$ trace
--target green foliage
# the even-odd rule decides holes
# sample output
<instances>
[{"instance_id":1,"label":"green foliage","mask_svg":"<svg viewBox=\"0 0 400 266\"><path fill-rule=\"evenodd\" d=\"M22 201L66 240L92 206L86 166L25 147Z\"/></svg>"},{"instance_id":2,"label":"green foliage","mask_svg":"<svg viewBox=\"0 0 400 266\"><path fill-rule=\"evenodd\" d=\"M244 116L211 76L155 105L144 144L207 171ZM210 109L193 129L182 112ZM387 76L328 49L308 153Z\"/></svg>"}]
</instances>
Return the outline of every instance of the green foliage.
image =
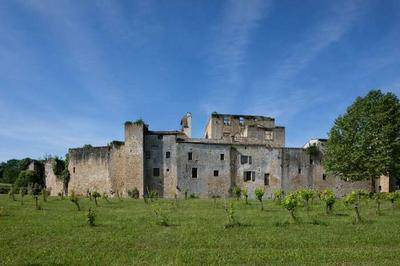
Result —
<instances>
[{"instance_id":1,"label":"green foliage","mask_svg":"<svg viewBox=\"0 0 400 266\"><path fill-rule=\"evenodd\" d=\"M242 192L242 189L238 186L234 186L232 190L234 195L235 195L236 199L239 200L241 196Z\"/></svg>"},{"instance_id":2,"label":"green foliage","mask_svg":"<svg viewBox=\"0 0 400 266\"><path fill-rule=\"evenodd\" d=\"M281 201L283 198L285 194L283 190L281 189L274 189L272 193L273 193L274 197L274 201L275 200Z\"/></svg>"},{"instance_id":3,"label":"green foliage","mask_svg":"<svg viewBox=\"0 0 400 266\"><path fill-rule=\"evenodd\" d=\"M345 196L343 200L346 205L351 206L354 208L355 214L355 223L357 223L361 222L362 219L361 218L360 212L359 210L360 200L363 195L365 195L364 191L360 190L355 190Z\"/></svg>"},{"instance_id":4,"label":"green foliage","mask_svg":"<svg viewBox=\"0 0 400 266\"><path fill-rule=\"evenodd\" d=\"M109 197L107 193L105 192L103 192L102 197L102 198L108 202L109 203L110 202L108 198Z\"/></svg>"},{"instance_id":5,"label":"green foliage","mask_svg":"<svg viewBox=\"0 0 400 266\"><path fill-rule=\"evenodd\" d=\"M128 190L128 196L135 199L138 199L140 195L139 192L138 188L136 187L135 186L133 190Z\"/></svg>"},{"instance_id":6,"label":"green foliage","mask_svg":"<svg viewBox=\"0 0 400 266\"><path fill-rule=\"evenodd\" d=\"M24 201L23 202L24 197L27 193L27 188L25 188L21 187L19 191L19 192L21 199L21 205L23 205Z\"/></svg>"},{"instance_id":7,"label":"green foliage","mask_svg":"<svg viewBox=\"0 0 400 266\"><path fill-rule=\"evenodd\" d=\"M145 123L145 121L141 118L138 119L133 122L133 124L138 125L144 125Z\"/></svg>"},{"instance_id":8,"label":"green foliage","mask_svg":"<svg viewBox=\"0 0 400 266\"><path fill-rule=\"evenodd\" d=\"M56 177L61 178L63 170L65 169L66 165L65 166L65 161L58 157L56 157L52 159L52 166L54 175L56 175Z\"/></svg>"},{"instance_id":9,"label":"green foliage","mask_svg":"<svg viewBox=\"0 0 400 266\"><path fill-rule=\"evenodd\" d=\"M392 93L383 93L379 90L372 90L364 97L358 97L348 109L344 115L338 117L329 133L329 138L327 143L324 164L328 171L346 180L356 181L357 180L364 180L371 177L376 179L383 174L393 176L399 176L400 168L400 104L398 98ZM371 189L375 188L371 184Z\"/></svg>"},{"instance_id":10,"label":"green foliage","mask_svg":"<svg viewBox=\"0 0 400 266\"><path fill-rule=\"evenodd\" d=\"M78 195L76 195L74 190L73 189L70 193L69 198L72 203L74 203L77 208L78 212L79 210L80 212L81 208L79 203L80 199Z\"/></svg>"},{"instance_id":11,"label":"green foliage","mask_svg":"<svg viewBox=\"0 0 400 266\"><path fill-rule=\"evenodd\" d=\"M19 160L15 159L9 160L6 162L2 162L0 165L0 183L15 183L16 179L17 179L20 172L27 169L29 165L32 161L32 159L28 158L24 158L26 159Z\"/></svg>"},{"instance_id":12,"label":"green foliage","mask_svg":"<svg viewBox=\"0 0 400 266\"><path fill-rule=\"evenodd\" d=\"M306 153L310 155L310 156L314 156L318 155L319 151L319 150L316 144L315 143L311 145L310 145L306 148L305 149Z\"/></svg>"},{"instance_id":13,"label":"green foliage","mask_svg":"<svg viewBox=\"0 0 400 266\"><path fill-rule=\"evenodd\" d=\"M28 184L37 184L41 186L44 186L44 181L43 177L39 176L35 171L27 170L25 170L20 172L14 184L15 188L19 189L19 188L28 186Z\"/></svg>"},{"instance_id":14,"label":"green foliage","mask_svg":"<svg viewBox=\"0 0 400 266\"><path fill-rule=\"evenodd\" d=\"M336 196L333 190L329 189L324 189L326 190L321 191L319 195L321 200L325 202L326 209L326 213L329 214L331 214L333 209L333 205L335 204L336 200Z\"/></svg>"},{"instance_id":15,"label":"green foliage","mask_svg":"<svg viewBox=\"0 0 400 266\"><path fill-rule=\"evenodd\" d=\"M313 199L317 194L315 190L307 188L305 188L297 191L298 196L305 202L306 208L308 211L310 207L309 205L309 201Z\"/></svg>"},{"instance_id":16,"label":"green foliage","mask_svg":"<svg viewBox=\"0 0 400 266\"><path fill-rule=\"evenodd\" d=\"M237 220L235 216L235 211L233 202L230 202L229 207L225 202L225 209L224 207L226 214L227 218L227 222L224 226L225 229L241 225Z\"/></svg>"},{"instance_id":17,"label":"green foliage","mask_svg":"<svg viewBox=\"0 0 400 266\"><path fill-rule=\"evenodd\" d=\"M255 188L254 192L257 199L261 204L261 210L264 210L263 201L262 201L265 191L263 187L258 187L256 188Z\"/></svg>"},{"instance_id":18,"label":"green foliage","mask_svg":"<svg viewBox=\"0 0 400 266\"><path fill-rule=\"evenodd\" d=\"M163 226L169 226L169 223L168 218L164 212L163 212L161 207L159 206L152 206L152 209L156 219L156 224Z\"/></svg>"},{"instance_id":19,"label":"green foliage","mask_svg":"<svg viewBox=\"0 0 400 266\"><path fill-rule=\"evenodd\" d=\"M92 227L93 226L95 226L95 221L96 215L94 211L90 208L89 207L87 215L86 218L87 216L87 221L88 225Z\"/></svg>"},{"instance_id":20,"label":"green foliage","mask_svg":"<svg viewBox=\"0 0 400 266\"><path fill-rule=\"evenodd\" d=\"M90 149L94 147L90 144L85 144L83 147L83 149Z\"/></svg>"},{"instance_id":21,"label":"green foliage","mask_svg":"<svg viewBox=\"0 0 400 266\"><path fill-rule=\"evenodd\" d=\"M290 217L294 220L296 220L296 217L294 213L296 209L299 204L298 197L297 193L288 193L284 198L281 203L281 205L289 211L290 215Z\"/></svg>"},{"instance_id":22,"label":"green foliage","mask_svg":"<svg viewBox=\"0 0 400 266\"><path fill-rule=\"evenodd\" d=\"M380 192L375 192L377 193L373 193L372 197L375 201L376 207L376 213L377 215L381 215L381 208L380 210L381 201L387 198L386 193Z\"/></svg>"},{"instance_id":23,"label":"green foliage","mask_svg":"<svg viewBox=\"0 0 400 266\"><path fill-rule=\"evenodd\" d=\"M49 197L50 195L50 190L45 188L43 188L41 193L43 198L43 201L46 202L47 202L48 195Z\"/></svg>"},{"instance_id":24,"label":"green foliage","mask_svg":"<svg viewBox=\"0 0 400 266\"><path fill-rule=\"evenodd\" d=\"M397 192L390 192L386 194L386 198L390 201L392 205L392 208L394 211L395 207L395 201L400 199L400 191L395 191Z\"/></svg>"}]
</instances>

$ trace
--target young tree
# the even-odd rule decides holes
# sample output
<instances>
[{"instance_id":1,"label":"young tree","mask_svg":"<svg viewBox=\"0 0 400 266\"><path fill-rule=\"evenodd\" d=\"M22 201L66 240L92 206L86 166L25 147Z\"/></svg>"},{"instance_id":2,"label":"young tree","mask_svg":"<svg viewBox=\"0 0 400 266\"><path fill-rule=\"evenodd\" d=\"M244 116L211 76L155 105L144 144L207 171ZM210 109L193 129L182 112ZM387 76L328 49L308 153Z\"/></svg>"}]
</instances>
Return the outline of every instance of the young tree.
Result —
<instances>
[{"instance_id":1,"label":"young tree","mask_svg":"<svg viewBox=\"0 0 400 266\"><path fill-rule=\"evenodd\" d=\"M248 195L249 197L248 193L248 189L247 188L243 188L245 189L242 189L242 194L245 199L245 204L248 205L249 204L248 199Z\"/></svg>"},{"instance_id":2,"label":"young tree","mask_svg":"<svg viewBox=\"0 0 400 266\"><path fill-rule=\"evenodd\" d=\"M297 193L289 193L289 194L285 196L281 203L289 212L290 216L294 222L295 220L296 222L296 217L294 213L299 203L298 200L298 195L295 194Z\"/></svg>"},{"instance_id":3,"label":"young tree","mask_svg":"<svg viewBox=\"0 0 400 266\"><path fill-rule=\"evenodd\" d=\"M77 208L78 212L79 211L81 210L79 203L79 197L74 193L76 192L72 190L69 196L71 202L73 202Z\"/></svg>"},{"instance_id":4,"label":"young tree","mask_svg":"<svg viewBox=\"0 0 400 266\"><path fill-rule=\"evenodd\" d=\"M355 213L355 218L356 218L355 222L358 223L362 221L359 209L361 197L365 195L366 195L365 191L359 190L355 190L345 196L344 200L344 204L353 206Z\"/></svg>"},{"instance_id":5,"label":"young tree","mask_svg":"<svg viewBox=\"0 0 400 266\"><path fill-rule=\"evenodd\" d=\"M92 194L93 197L95 201L95 205L98 206L97 198L99 198L101 196L100 193L99 193L96 191L95 190Z\"/></svg>"},{"instance_id":6,"label":"young tree","mask_svg":"<svg viewBox=\"0 0 400 266\"><path fill-rule=\"evenodd\" d=\"M310 207L309 206L309 201L314 198L316 194L315 190L307 188L306 188L298 191L298 194L303 201L304 201L306 206L306 210L309 211Z\"/></svg>"},{"instance_id":7,"label":"young tree","mask_svg":"<svg viewBox=\"0 0 400 266\"><path fill-rule=\"evenodd\" d=\"M334 192L330 189L326 189L322 191L320 191L319 196L321 200L325 202L326 208L326 214L328 214L328 215L332 213L334 203L336 202L336 196Z\"/></svg>"},{"instance_id":8,"label":"young tree","mask_svg":"<svg viewBox=\"0 0 400 266\"><path fill-rule=\"evenodd\" d=\"M235 196L237 200L239 200L241 196L242 192L242 189L238 186L234 186L233 189L233 193Z\"/></svg>"},{"instance_id":9,"label":"young tree","mask_svg":"<svg viewBox=\"0 0 400 266\"><path fill-rule=\"evenodd\" d=\"M263 187L257 187L254 192L255 192L255 194L256 198L260 201L261 205L261 210L264 210L263 205L263 201L262 201L265 191Z\"/></svg>"},{"instance_id":10,"label":"young tree","mask_svg":"<svg viewBox=\"0 0 400 266\"><path fill-rule=\"evenodd\" d=\"M327 170L345 180L355 181L360 180L371 179L371 191L375 192L375 179L382 175L399 176L400 164L400 106L399 99L392 93L383 93L379 90L372 90L364 97L358 97L348 109L345 114L338 117L329 133L329 138L326 147L326 151L324 163Z\"/></svg>"}]
</instances>

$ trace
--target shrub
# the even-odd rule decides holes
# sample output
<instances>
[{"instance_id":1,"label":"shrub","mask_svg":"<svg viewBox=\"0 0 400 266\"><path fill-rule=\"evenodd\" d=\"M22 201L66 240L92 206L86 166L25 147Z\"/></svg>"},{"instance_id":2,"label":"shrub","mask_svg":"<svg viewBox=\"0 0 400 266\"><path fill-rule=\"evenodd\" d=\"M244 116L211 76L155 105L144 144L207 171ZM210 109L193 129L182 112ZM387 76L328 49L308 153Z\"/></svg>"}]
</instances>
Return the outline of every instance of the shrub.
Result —
<instances>
[{"instance_id":1,"label":"shrub","mask_svg":"<svg viewBox=\"0 0 400 266\"><path fill-rule=\"evenodd\" d=\"M333 206L336 201L336 197L334 192L330 189L326 189L324 190L319 192L319 196L321 200L325 202L326 209L326 213L329 214L331 214L333 209Z\"/></svg>"},{"instance_id":2,"label":"shrub","mask_svg":"<svg viewBox=\"0 0 400 266\"><path fill-rule=\"evenodd\" d=\"M168 218L162 211L161 207L158 207L154 206L153 209L153 213L155 214L156 220L156 224L163 226L167 226L169 225Z\"/></svg>"},{"instance_id":3,"label":"shrub","mask_svg":"<svg viewBox=\"0 0 400 266\"><path fill-rule=\"evenodd\" d=\"M138 188L134 187L133 190L128 190L128 196L135 199L138 199L140 194L139 195L139 191Z\"/></svg>"},{"instance_id":4,"label":"shrub","mask_svg":"<svg viewBox=\"0 0 400 266\"><path fill-rule=\"evenodd\" d=\"M307 188L304 189L301 189L297 192L299 196L305 203L305 205L308 212L310 208L309 203L309 201L314 198L316 194L315 190Z\"/></svg>"},{"instance_id":5,"label":"shrub","mask_svg":"<svg viewBox=\"0 0 400 266\"><path fill-rule=\"evenodd\" d=\"M260 201L261 205L261 210L264 210L263 205L263 201L262 201L265 191L263 187L257 187L254 192L257 199Z\"/></svg>"},{"instance_id":6,"label":"shrub","mask_svg":"<svg viewBox=\"0 0 400 266\"><path fill-rule=\"evenodd\" d=\"M234 214L235 214L234 205L231 201L228 207L226 203L225 206L225 210L227 218L227 222L224 227L225 229L228 228L236 226L240 226L240 224L237 220Z\"/></svg>"},{"instance_id":7,"label":"shrub","mask_svg":"<svg viewBox=\"0 0 400 266\"><path fill-rule=\"evenodd\" d=\"M148 196L151 202L152 202L158 198L158 193L157 191L152 189L152 191L151 189L148 193Z\"/></svg>"},{"instance_id":8,"label":"shrub","mask_svg":"<svg viewBox=\"0 0 400 266\"><path fill-rule=\"evenodd\" d=\"M276 189L274 190L273 190L274 200L278 200L279 204L280 202L283 198L285 193L284 192L282 189Z\"/></svg>"},{"instance_id":9,"label":"shrub","mask_svg":"<svg viewBox=\"0 0 400 266\"><path fill-rule=\"evenodd\" d=\"M358 223L362 220L360 215L359 208L360 199L362 195L362 191L358 190L355 190L348 194L344 197L344 203L353 207L355 212L355 222Z\"/></svg>"},{"instance_id":10,"label":"shrub","mask_svg":"<svg viewBox=\"0 0 400 266\"><path fill-rule=\"evenodd\" d=\"M4 183L0 183L0 194L8 194L12 187L12 184Z\"/></svg>"},{"instance_id":11,"label":"shrub","mask_svg":"<svg viewBox=\"0 0 400 266\"><path fill-rule=\"evenodd\" d=\"M18 189L21 187L27 187L29 183L34 184L44 185L44 181L42 177L38 175L35 171L27 170L25 170L20 172L14 184L14 186Z\"/></svg>"},{"instance_id":12,"label":"shrub","mask_svg":"<svg viewBox=\"0 0 400 266\"><path fill-rule=\"evenodd\" d=\"M285 207L289 212L291 218L295 221L297 220L294 213L299 203L298 200L298 195L297 197L296 193L289 193L289 194L285 196L281 203L283 207Z\"/></svg>"},{"instance_id":13,"label":"shrub","mask_svg":"<svg viewBox=\"0 0 400 266\"><path fill-rule=\"evenodd\" d=\"M98 206L97 198L101 196L100 193L99 193L96 191L95 190L92 194L92 198L93 197L95 201L95 205Z\"/></svg>"},{"instance_id":14,"label":"shrub","mask_svg":"<svg viewBox=\"0 0 400 266\"><path fill-rule=\"evenodd\" d=\"M373 199L375 200L375 204L376 208L375 209L376 215L381 215L381 210L380 208L381 200L384 200L386 198L386 194L382 192L375 192L377 193L373 193L372 198Z\"/></svg>"},{"instance_id":15,"label":"shrub","mask_svg":"<svg viewBox=\"0 0 400 266\"><path fill-rule=\"evenodd\" d=\"M235 196L237 200L239 200L242 193L242 189L238 186L234 186L232 190L232 191Z\"/></svg>"},{"instance_id":16,"label":"shrub","mask_svg":"<svg viewBox=\"0 0 400 266\"><path fill-rule=\"evenodd\" d=\"M396 191L398 192L391 192L387 193L386 198L391 201L392 206L393 211L395 208L395 201L399 199L400 199L400 191Z\"/></svg>"},{"instance_id":17,"label":"shrub","mask_svg":"<svg viewBox=\"0 0 400 266\"><path fill-rule=\"evenodd\" d=\"M81 210L79 202L79 197L77 196L73 190L72 190L69 197L70 201L74 203L77 208L78 212L79 211Z\"/></svg>"},{"instance_id":18,"label":"shrub","mask_svg":"<svg viewBox=\"0 0 400 266\"><path fill-rule=\"evenodd\" d=\"M94 211L90 208L88 210L87 217L87 221L89 226L95 226L95 219L96 215Z\"/></svg>"}]
</instances>

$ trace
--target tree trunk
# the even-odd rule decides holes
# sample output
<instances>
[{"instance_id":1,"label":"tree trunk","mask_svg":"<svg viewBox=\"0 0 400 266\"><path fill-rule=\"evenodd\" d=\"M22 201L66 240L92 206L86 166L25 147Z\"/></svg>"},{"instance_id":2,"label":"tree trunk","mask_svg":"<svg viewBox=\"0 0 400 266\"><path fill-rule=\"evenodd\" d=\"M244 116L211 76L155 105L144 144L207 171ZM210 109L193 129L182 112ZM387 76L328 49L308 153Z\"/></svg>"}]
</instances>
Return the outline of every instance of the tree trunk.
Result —
<instances>
[{"instance_id":1,"label":"tree trunk","mask_svg":"<svg viewBox=\"0 0 400 266\"><path fill-rule=\"evenodd\" d=\"M263 205L262 199L261 201L260 199L261 207L262 212L264 210Z\"/></svg>"},{"instance_id":2,"label":"tree trunk","mask_svg":"<svg viewBox=\"0 0 400 266\"><path fill-rule=\"evenodd\" d=\"M378 198L376 201L376 215L380 215L380 201Z\"/></svg>"},{"instance_id":3,"label":"tree trunk","mask_svg":"<svg viewBox=\"0 0 400 266\"><path fill-rule=\"evenodd\" d=\"M39 197L35 196L35 206L37 211L39 209L38 202L38 198Z\"/></svg>"},{"instance_id":4,"label":"tree trunk","mask_svg":"<svg viewBox=\"0 0 400 266\"><path fill-rule=\"evenodd\" d=\"M295 220L296 222L296 218L294 214L294 210L289 210L290 216L294 222Z\"/></svg>"},{"instance_id":5,"label":"tree trunk","mask_svg":"<svg viewBox=\"0 0 400 266\"><path fill-rule=\"evenodd\" d=\"M376 192L375 189L375 178L371 177L371 181L370 185L371 185L370 189L371 191L369 192L375 193Z\"/></svg>"},{"instance_id":6,"label":"tree trunk","mask_svg":"<svg viewBox=\"0 0 400 266\"><path fill-rule=\"evenodd\" d=\"M361 216L360 216L358 203L357 202L354 206L355 211L356 215L356 223L360 223L361 221Z\"/></svg>"}]
</instances>

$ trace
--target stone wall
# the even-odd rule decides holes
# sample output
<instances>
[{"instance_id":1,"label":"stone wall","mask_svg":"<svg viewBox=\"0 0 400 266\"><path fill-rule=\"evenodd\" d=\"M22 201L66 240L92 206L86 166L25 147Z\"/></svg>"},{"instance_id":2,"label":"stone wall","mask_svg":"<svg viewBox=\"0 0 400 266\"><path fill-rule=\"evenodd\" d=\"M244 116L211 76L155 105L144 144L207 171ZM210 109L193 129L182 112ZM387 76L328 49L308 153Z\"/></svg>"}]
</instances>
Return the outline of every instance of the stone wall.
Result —
<instances>
[{"instance_id":1,"label":"stone wall","mask_svg":"<svg viewBox=\"0 0 400 266\"><path fill-rule=\"evenodd\" d=\"M86 195L87 190L94 191L110 193L112 189L111 181L109 173L109 160L110 154L109 147L97 147L91 148L70 149L69 154L70 157L68 169L70 173L70 180L68 188L68 192L74 191L80 195Z\"/></svg>"},{"instance_id":2,"label":"stone wall","mask_svg":"<svg viewBox=\"0 0 400 266\"><path fill-rule=\"evenodd\" d=\"M56 196L60 193L64 193L64 189L63 180L59 178L54 174L52 160L49 160L44 162L45 182L46 188L50 190L50 195L52 196Z\"/></svg>"}]
</instances>

